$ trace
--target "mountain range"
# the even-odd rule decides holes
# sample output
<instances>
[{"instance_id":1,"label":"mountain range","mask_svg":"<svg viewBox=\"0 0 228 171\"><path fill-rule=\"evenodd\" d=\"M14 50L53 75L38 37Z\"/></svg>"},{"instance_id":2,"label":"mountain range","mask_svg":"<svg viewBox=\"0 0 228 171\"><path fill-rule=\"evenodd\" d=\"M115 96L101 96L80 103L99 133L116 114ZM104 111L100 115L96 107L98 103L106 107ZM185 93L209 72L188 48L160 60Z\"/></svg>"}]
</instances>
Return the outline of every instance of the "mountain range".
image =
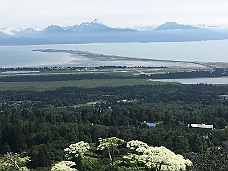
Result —
<instances>
[{"instance_id":1,"label":"mountain range","mask_svg":"<svg viewBox=\"0 0 228 171\"><path fill-rule=\"evenodd\" d=\"M102 43L125 42L177 42L192 41L213 40L217 40L228 39L228 34L221 33L204 28L197 27L189 25L178 24L174 22L167 22L155 28L148 31L144 31L135 29L123 28L112 28L105 25L101 23L97 20L93 20L95 21L82 23L79 25L77 25L62 27L55 25L51 25L44 29L32 28L19 29L13 28L6 28L0 29L0 45L15 45L50 44L66 44L89 43Z\"/></svg>"}]
</instances>

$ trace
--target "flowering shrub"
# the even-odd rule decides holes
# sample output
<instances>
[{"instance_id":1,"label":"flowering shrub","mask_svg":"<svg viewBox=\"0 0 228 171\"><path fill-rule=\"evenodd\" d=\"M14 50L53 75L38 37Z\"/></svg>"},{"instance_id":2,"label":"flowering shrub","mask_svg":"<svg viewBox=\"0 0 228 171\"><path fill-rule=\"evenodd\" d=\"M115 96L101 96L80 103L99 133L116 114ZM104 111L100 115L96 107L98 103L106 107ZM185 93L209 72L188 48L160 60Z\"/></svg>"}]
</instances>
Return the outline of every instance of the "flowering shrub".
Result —
<instances>
[{"instance_id":1,"label":"flowering shrub","mask_svg":"<svg viewBox=\"0 0 228 171\"><path fill-rule=\"evenodd\" d=\"M134 167L138 168L139 167L143 167L145 166L144 161L145 160L144 156L136 154L130 154L123 156L123 159L116 162L117 165L120 165L128 167Z\"/></svg>"},{"instance_id":2,"label":"flowering shrub","mask_svg":"<svg viewBox=\"0 0 228 171\"><path fill-rule=\"evenodd\" d=\"M149 168L156 167L156 168L160 168L160 170L177 171L182 170L186 170L186 165L190 166L192 164L190 160L186 160L182 155L176 155L175 153L168 149L162 146L160 147L150 147L143 152L143 156L145 157L145 166Z\"/></svg>"},{"instance_id":3,"label":"flowering shrub","mask_svg":"<svg viewBox=\"0 0 228 171\"><path fill-rule=\"evenodd\" d=\"M113 168L114 166L114 148L115 148L124 143L125 143L125 141L121 139L114 137L110 137L112 138L104 138L106 139L99 138L100 145L97 148L97 150L103 150L107 149L108 150L109 158L111 162L110 164Z\"/></svg>"},{"instance_id":4,"label":"flowering shrub","mask_svg":"<svg viewBox=\"0 0 228 171\"><path fill-rule=\"evenodd\" d=\"M106 139L99 138L100 145L97 147L97 150L103 150L107 148L116 147L117 147L122 144L126 142L125 141L121 139L114 137L110 137L112 138L104 138Z\"/></svg>"},{"instance_id":5,"label":"flowering shrub","mask_svg":"<svg viewBox=\"0 0 228 171\"><path fill-rule=\"evenodd\" d=\"M104 138L106 139L99 138L100 145L97 148L97 150L108 150L109 157L112 170L114 170L114 166L124 166L128 168L135 168L139 170L139 167L141 170L146 169L160 171L175 171L186 170L186 166L191 166L192 162L186 159L181 155L177 155L173 152L165 147L161 146L162 147L152 147L141 141L135 140L130 141L126 143L127 150L129 148L129 153L123 156L121 160L115 161L114 149L125 143L125 141L121 139L114 137L109 138ZM76 164L76 166L82 164L80 159L86 159L97 169L98 167L93 164L89 159L84 156L84 153L90 149L89 144L82 141L75 144L71 144L68 149L67 147L64 151L68 153L67 155L68 159L76 158L80 160L75 160L76 163L72 162L72 163L66 161L56 164L52 169L52 171L73 171L77 169L70 168ZM81 170L78 166L78 170Z\"/></svg>"},{"instance_id":6,"label":"flowering shrub","mask_svg":"<svg viewBox=\"0 0 228 171\"><path fill-rule=\"evenodd\" d=\"M76 171L78 170L74 168L70 168L75 165L76 165L75 162L69 161L63 161L61 162L60 162L56 164L52 167L51 171Z\"/></svg>"},{"instance_id":7,"label":"flowering shrub","mask_svg":"<svg viewBox=\"0 0 228 171\"><path fill-rule=\"evenodd\" d=\"M138 149L139 148L147 148L150 146L146 145L148 144L141 141L136 140L132 140L132 141L127 142L127 148L134 150Z\"/></svg>"},{"instance_id":8,"label":"flowering shrub","mask_svg":"<svg viewBox=\"0 0 228 171\"><path fill-rule=\"evenodd\" d=\"M84 153L90 149L90 145L87 143L83 141L80 141L80 142L73 144L70 145L69 148L64 149L65 152L67 152L67 156L66 157L70 159L73 157L78 157L84 155Z\"/></svg>"},{"instance_id":9,"label":"flowering shrub","mask_svg":"<svg viewBox=\"0 0 228 171\"><path fill-rule=\"evenodd\" d=\"M26 167L26 163L29 161L29 157L20 157L20 155L16 153L14 153L8 152L8 153L4 155L4 156L0 158L0 170L9 171L13 171L11 170L18 171L26 171L30 170Z\"/></svg>"},{"instance_id":10,"label":"flowering shrub","mask_svg":"<svg viewBox=\"0 0 228 171\"><path fill-rule=\"evenodd\" d=\"M134 149L137 154L129 154L125 156L123 156L123 162L128 165L141 166L143 165L148 168L154 168L158 171L162 171L160 170L167 171L173 171L186 170L186 166L191 166L192 162L189 160L183 159L185 158L181 155L176 155L175 153L168 149L162 146L160 147L151 147L146 144L146 143L136 140L132 141L127 142L127 148L132 149Z\"/></svg>"},{"instance_id":11,"label":"flowering shrub","mask_svg":"<svg viewBox=\"0 0 228 171\"><path fill-rule=\"evenodd\" d=\"M110 163L109 168L104 168L111 170L117 169L115 167L122 166L126 167L128 170L133 169L141 170L170 171L182 171L186 170L186 166L191 166L192 164L191 160L186 159L181 155L177 155L173 152L165 147L153 147L141 141L135 140L130 141L126 143L126 147L119 146L125 144L125 141L121 139L114 137L110 137L112 138L99 139L100 144L97 148L97 150L107 150L109 155ZM82 165L85 164L85 160L90 163L90 167L100 171L101 167L89 160L97 161L97 156L89 157L84 154L86 152L90 149L90 145L83 141L79 142L71 145L67 148L63 150L67 153L66 157L72 161L63 161L56 164L51 168L51 171L82 171L89 168ZM22 157L18 154L11 153L7 153L2 157L0 157L0 171L30 171L25 165L29 161L29 157ZM127 148L129 153L123 156L117 156L122 159L115 161L114 148L118 148Z\"/></svg>"}]
</instances>

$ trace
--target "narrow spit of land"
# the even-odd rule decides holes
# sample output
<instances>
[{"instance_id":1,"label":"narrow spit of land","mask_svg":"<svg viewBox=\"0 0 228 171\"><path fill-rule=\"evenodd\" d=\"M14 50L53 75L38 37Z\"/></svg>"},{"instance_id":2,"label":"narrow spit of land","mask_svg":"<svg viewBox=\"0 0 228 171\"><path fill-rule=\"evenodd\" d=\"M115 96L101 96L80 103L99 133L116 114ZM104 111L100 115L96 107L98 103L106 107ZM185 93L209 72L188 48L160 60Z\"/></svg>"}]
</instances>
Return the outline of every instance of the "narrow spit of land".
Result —
<instances>
[{"instance_id":1,"label":"narrow spit of land","mask_svg":"<svg viewBox=\"0 0 228 171\"><path fill-rule=\"evenodd\" d=\"M35 51L51 53L67 53L75 57L75 60L71 61L68 65L85 66L92 66L113 65L122 65L130 67L135 66L144 66L149 67L147 66L156 67L160 67L162 66L176 68L200 68L215 67L213 66L217 63L209 63L185 61L162 60L156 59L140 58L130 57L126 57L111 55L99 54L86 51L72 50L51 49L39 49L35 50L32 51Z\"/></svg>"},{"instance_id":2,"label":"narrow spit of land","mask_svg":"<svg viewBox=\"0 0 228 171\"><path fill-rule=\"evenodd\" d=\"M162 60L138 58L125 57L108 55L98 54L83 51L71 50L40 49L39 49L33 51L37 51L48 53L67 53L75 57L75 61L72 61L71 63L64 66L29 68L0 68L0 90L34 90L38 91L53 90L62 87L78 87L89 88L106 86L111 87L125 86L146 85L169 84L174 84L172 83L166 83L158 81L149 81L150 79L185 78L220 77L227 76L228 72L227 70L228 66L226 63L206 63L179 61Z\"/></svg>"}]
</instances>

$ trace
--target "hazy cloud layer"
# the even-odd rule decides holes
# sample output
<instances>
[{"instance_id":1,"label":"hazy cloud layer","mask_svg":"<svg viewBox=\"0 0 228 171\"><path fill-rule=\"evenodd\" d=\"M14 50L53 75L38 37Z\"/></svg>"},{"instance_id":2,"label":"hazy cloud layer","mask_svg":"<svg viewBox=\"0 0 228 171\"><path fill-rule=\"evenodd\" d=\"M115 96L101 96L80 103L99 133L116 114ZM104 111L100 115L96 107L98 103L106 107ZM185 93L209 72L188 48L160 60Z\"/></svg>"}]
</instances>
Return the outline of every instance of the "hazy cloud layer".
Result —
<instances>
[{"instance_id":1,"label":"hazy cloud layer","mask_svg":"<svg viewBox=\"0 0 228 171\"><path fill-rule=\"evenodd\" d=\"M113 27L131 27L141 25L145 26L162 24L167 21L174 21L185 24L197 24L220 25L228 25L228 0L161 0L157 1L149 0L38 0L1 0L0 7L0 27L14 26L15 27L27 27L36 26L45 27L52 24L62 25L71 25L78 24L85 21L91 21L96 18L106 24Z\"/></svg>"}]
</instances>

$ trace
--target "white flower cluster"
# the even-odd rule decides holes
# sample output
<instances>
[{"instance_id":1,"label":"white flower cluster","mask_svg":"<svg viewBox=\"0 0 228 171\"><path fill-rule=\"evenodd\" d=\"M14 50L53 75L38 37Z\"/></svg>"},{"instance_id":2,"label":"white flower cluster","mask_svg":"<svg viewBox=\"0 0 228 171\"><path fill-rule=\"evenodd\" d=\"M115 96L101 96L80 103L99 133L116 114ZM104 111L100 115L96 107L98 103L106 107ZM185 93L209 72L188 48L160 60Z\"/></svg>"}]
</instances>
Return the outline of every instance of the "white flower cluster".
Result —
<instances>
[{"instance_id":1,"label":"white flower cluster","mask_svg":"<svg viewBox=\"0 0 228 171\"><path fill-rule=\"evenodd\" d=\"M186 170L186 166L191 166L192 162L189 160L183 159L185 158L181 155L176 155L175 153L168 149L162 146L160 147L152 147L147 145L147 144L137 140L132 140L134 141L129 141L127 144L127 148L129 148L134 150L139 153L137 154L127 154L129 155L123 157L124 160L131 164L139 165L143 165L142 164L148 168L155 168L159 169L161 166L161 170L168 171L173 171Z\"/></svg>"},{"instance_id":2,"label":"white flower cluster","mask_svg":"<svg viewBox=\"0 0 228 171\"><path fill-rule=\"evenodd\" d=\"M69 157L69 158L73 156L74 157L78 157L82 155L87 151L91 148L90 147L89 143L83 142L85 141L80 141L80 142L73 144L70 145L69 148L64 149L64 151L68 153L67 157Z\"/></svg>"},{"instance_id":3,"label":"white flower cluster","mask_svg":"<svg viewBox=\"0 0 228 171\"><path fill-rule=\"evenodd\" d=\"M104 138L106 139L99 138L100 145L97 147L97 150L103 150L107 148L113 147L117 147L122 144L126 142L125 141L121 139L114 137L110 137L112 138Z\"/></svg>"},{"instance_id":4,"label":"white flower cluster","mask_svg":"<svg viewBox=\"0 0 228 171\"><path fill-rule=\"evenodd\" d=\"M29 157L20 157L20 155L16 153L14 153L8 152L8 153L4 155L4 156L0 158L0 170L8 171L13 170L25 171L29 171L29 169L25 166L28 161L29 161Z\"/></svg>"},{"instance_id":5,"label":"white flower cluster","mask_svg":"<svg viewBox=\"0 0 228 171\"><path fill-rule=\"evenodd\" d=\"M61 162L60 162L56 164L52 167L51 171L76 171L78 170L74 168L70 168L75 165L76 165L75 162L69 161L63 161Z\"/></svg>"},{"instance_id":6,"label":"white flower cluster","mask_svg":"<svg viewBox=\"0 0 228 171\"><path fill-rule=\"evenodd\" d=\"M148 144L138 140L132 140L128 142L127 143L127 148L132 149L130 150L135 150L141 148L146 149L150 146L146 145Z\"/></svg>"},{"instance_id":7,"label":"white flower cluster","mask_svg":"<svg viewBox=\"0 0 228 171\"><path fill-rule=\"evenodd\" d=\"M185 158L181 155L176 155L175 153L168 149L162 146L160 147L150 147L143 152L143 156L145 157L145 165L149 168L153 167L156 165L160 165L160 163L162 168L161 170L173 171L186 170L186 165L191 166L192 164L193 163L189 160L183 159Z\"/></svg>"}]
</instances>

